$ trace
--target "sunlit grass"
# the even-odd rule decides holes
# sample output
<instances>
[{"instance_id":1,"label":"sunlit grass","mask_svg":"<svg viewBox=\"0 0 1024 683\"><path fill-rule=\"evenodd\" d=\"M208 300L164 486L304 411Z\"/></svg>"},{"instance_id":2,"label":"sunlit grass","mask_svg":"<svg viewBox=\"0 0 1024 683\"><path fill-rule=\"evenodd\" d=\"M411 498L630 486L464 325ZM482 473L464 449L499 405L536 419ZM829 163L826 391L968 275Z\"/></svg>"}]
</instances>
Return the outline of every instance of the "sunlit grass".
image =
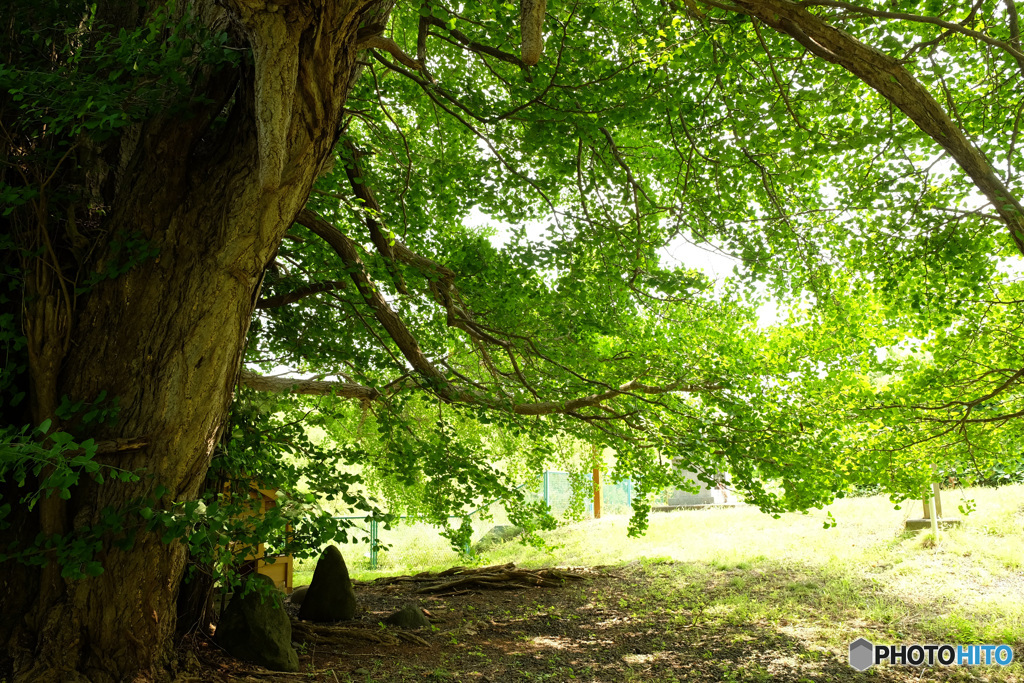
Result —
<instances>
[{"instance_id":1,"label":"sunlit grass","mask_svg":"<svg viewBox=\"0 0 1024 683\"><path fill-rule=\"evenodd\" d=\"M839 523L835 528L823 529L826 511L785 515L776 520L751 508L695 510L652 515L650 529L642 539L627 538L625 516L574 524L546 535L550 547L544 551L508 542L479 558L486 565L511 561L526 566L553 564L589 566L637 562L657 568L662 560L660 592L667 607L682 606L678 619L684 623L696 613L709 622L763 624L784 630L840 655L851 640L863 636L874 642L1008 643L1024 653L1024 486L945 493L946 517L961 517L962 526L942 531L937 541L927 533L905 533L904 520L921 516L921 503L908 502L899 511L884 497L842 500L828 509ZM1015 680L1024 669L1016 663L1008 669L992 670L996 680ZM978 508L966 518L956 511L962 496L975 501Z\"/></svg>"},{"instance_id":2,"label":"sunlit grass","mask_svg":"<svg viewBox=\"0 0 1024 683\"><path fill-rule=\"evenodd\" d=\"M611 566L613 572L636 565L655 578L651 593L629 609L665 611L680 628L717 624L775 629L806 643L808 648L843 658L848 643L860 636L882 643L1006 643L1014 646L1019 660L1024 656L1024 486L943 493L946 517L960 517L962 526L942 531L937 541L927 533L905 533L904 520L922 515L921 502L908 501L899 511L884 497L840 500L826 510L772 518L753 508L711 509L652 514L648 534L638 539L626 536L628 517L615 516L573 524L542 535L548 546L540 550L511 540L475 558L480 565L513 562L521 566ZM354 579L443 569L466 561L432 527L403 525L379 535L393 549L382 553L380 570L369 572L367 545L344 548ZM1018 680L1024 668L1018 662L1007 669L986 669L986 675L997 681ZM963 498L973 499L978 508L966 518L956 511ZM835 528L822 528L828 511L839 522ZM295 586L308 581L311 574L297 574ZM475 538L489 528L483 523Z\"/></svg>"},{"instance_id":3,"label":"sunlit grass","mask_svg":"<svg viewBox=\"0 0 1024 683\"><path fill-rule=\"evenodd\" d=\"M377 569L371 569L368 523L360 519L352 534L359 542L340 546L352 579L371 580L378 577L417 573L424 571L439 571L458 565L467 563L467 558L459 551L454 549L448 539L442 536L438 527L423 523L413 523L403 519L386 530L382 524L378 527L379 540L385 546L377 552ZM317 558L309 558L298 563L292 585L297 586L307 584L311 579ZM473 519L474 530L473 541L477 541L496 523L508 523L503 517L496 515L494 519L483 520L478 517ZM457 527L461 520L455 518L452 523Z\"/></svg>"},{"instance_id":4,"label":"sunlit grass","mask_svg":"<svg viewBox=\"0 0 1024 683\"><path fill-rule=\"evenodd\" d=\"M857 498L838 501L827 509L806 514L787 514L776 520L754 508L708 509L653 514L647 535L634 539L626 537L626 516L587 521L544 534L550 548L543 551L508 542L483 555L484 562L515 561L526 564L550 563L588 565L612 564L644 557L662 557L684 562L703 561L724 569L765 560L796 560L820 566L831 562L885 571L916 557L918 572L946 571L951 557L967 558L973 567L993 575L1019 574L1024 556L1024 485L996 489L971 489L963 493L947 492L943 497L948 516L961 517L963 526L943 531L937 548L922 548L921 535L903 532L904 521L910 516L920 517L921 502L907 501L899 511L884 497ZM966 518L955 510L961 495L974 500L979 508ZM826 512L831 512L838 522L836 528L823 529Z\"/></svg>"}]
</instances>

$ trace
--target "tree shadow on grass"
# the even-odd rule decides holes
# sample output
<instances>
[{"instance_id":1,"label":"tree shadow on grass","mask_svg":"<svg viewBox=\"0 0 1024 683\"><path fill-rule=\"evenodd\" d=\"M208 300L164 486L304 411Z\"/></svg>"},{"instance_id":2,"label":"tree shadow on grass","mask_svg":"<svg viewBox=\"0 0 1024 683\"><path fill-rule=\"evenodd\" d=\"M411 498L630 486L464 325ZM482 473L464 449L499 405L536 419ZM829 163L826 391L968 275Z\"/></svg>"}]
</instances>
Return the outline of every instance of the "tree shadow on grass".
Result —
<instances>
[{"instance_id":1,"label":"tree shadow on grass","mask_svg":"<svg viewBox=\"0 0 1024 683\"><path fill-rule=\"evenodd\" d=\"M908 604L896 607L902 600L868 581L853 581L848 576L806 566L783 567L769 564L729 568L702 563L665 563L647 562L620 567L611 581L595 581L579 590L576 605L565 604L570 617L532 626L546 633L532 640L534 656L545 657L545 648L561 661L600 674L592 680L723 681L848 681L973 680L968 669L959 668L876 667L862 674L848 666L845 644L861 636L880 642L890 642L862 618L866 604L874 599L894 607L892 611L913 615L919 606ZM911 629L907 643L918 642ZM841 648L834 644L841 637Z\"/></svg>"},{"instance_id":2,"label":"tree shadow on grass","mask_svg":"<svg viewBox=\"0 0 1024 683\"><path fill-rule=\"evenodd\" d=\"M386 646L356 639L326 648L312 643L304 648L301 662L311 681L389 681L453 680L486 683L534 681L585 681L595 683L624 681L687 682L736 681L799 683L826 681L866 681L891 682L976 680L971 673L996 674L996 680L1012 680L1010 672L1000 676L997 669L929 668L882 666L860 673L848 666L846 645L861 635L875 642L924 642L910 628L907 640L895 641L864 617L865 605L877 599L908 615L921 614L919 607L867 580L851 580L849 575L798 564L783 565L766 561L733 566L699 562L683 563L648 561L587 573L588 580L553 589L497 590L427 598L413 593L414 586L360 587L359 598L366 610L354 624L370 630L399 605L416 602L429 610L435 627L419 633L429 645Z\"/></svg>"}]
</instances>

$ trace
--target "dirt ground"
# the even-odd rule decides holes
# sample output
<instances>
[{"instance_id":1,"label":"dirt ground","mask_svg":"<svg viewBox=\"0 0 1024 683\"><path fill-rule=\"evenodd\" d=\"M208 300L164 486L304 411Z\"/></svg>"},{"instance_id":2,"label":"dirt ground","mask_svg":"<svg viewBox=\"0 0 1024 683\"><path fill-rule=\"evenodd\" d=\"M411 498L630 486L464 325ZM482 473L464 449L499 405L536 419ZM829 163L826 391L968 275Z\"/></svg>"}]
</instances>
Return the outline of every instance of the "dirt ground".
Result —
<instances>
[{"instance_id":1,"label":"dirt ground","mask_svg":"<svg viewBox=\"0 0 1024 683\"><path fill-rule=\"evenodd\" d=\"M533 587L522 589L474 589L452 595L415 594L422 584L409 582L384 585L356 584L356 591L363 610L355 620L334 625L298 642L300 673L274 673L231 658L209 642L201 639L183 645L192 664L177 681L348 682L462 681L481 683L536 681L616 682L621 681L777 681L799 683L826 681L864 681L977 680L966 669L878 667L859 674L847 665L845 651L807 644L798 634L777 624L737 623L703 618L704 607L712 602L714 587L703 587L700 600L689 602L665 598L665 575L672 567L633 564L611 568L562 568L584 577L557 587ZM385 617L410 602L426 609L433 627L415 632L416 638L401 639L380 624Z\"/></svg>"}]
</instances>

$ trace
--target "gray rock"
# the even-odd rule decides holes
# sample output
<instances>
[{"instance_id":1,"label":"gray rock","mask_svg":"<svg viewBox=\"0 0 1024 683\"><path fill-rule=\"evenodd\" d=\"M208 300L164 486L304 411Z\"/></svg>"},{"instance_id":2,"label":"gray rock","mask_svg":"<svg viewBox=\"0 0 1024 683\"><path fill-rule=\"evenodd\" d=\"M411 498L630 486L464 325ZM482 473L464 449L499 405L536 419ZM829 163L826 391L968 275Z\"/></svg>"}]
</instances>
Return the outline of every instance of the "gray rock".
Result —
<instances>
[{"instance_id":1,"label":"gray rock","mask_svg":"<svg viewBox=\"0 0 1024 683\"><path fill-rule=\"evenodd\" d=\"M235 594L222 615L216 631L216 640L227 652L240 659L256 663L272 670L283 671L297 671L299 667L298 655L291 645L291 621L282 604L281 594L270 577L256 574L250 577L249 582L260 582L263 594L255 587L243 596L241 590Z\"/></svg>"},{"instance_id":2,"label":"gray rock","mask_svg":"<svg viewBox=\"0 0 1024 683\"><path fill-rule=\"evenodd\" d=\"M384 619L384 623L391 626L396 626L400 628L410 629L429 628L430 622L419 607L412 604L404 606L396 612Z\"/></svg>"},{"instance_id":3,"label":"gray rock","mask_svg":"<svg viewBox=\"0 0 1024 683\"><path fill-rule=\"evenodd\" d=\"M515 525L495 525L474 545L473 550L476 553L481 553L491 549L495 546L513 539L523 534L525 530Z\"/></svg>"},{"instance_id":4,"label":"gray rock","mask_svg":"<svg viewBox=\"0 0 1024 683\"><path fill-rule=\"evenodd\" d=\"M305 597L308 590L309 586L300 586L302 587L295 588L289 597L289 600L292 604L301 605Z\"/></svg>"},{"instance_id":5,"label":"gray rock","mask_svg":"<svg viewBox=\"0 0 1024 683\"><path fill-rule=\"evenodd\" d=\"M299 619L321 622L329 622L352 619L356 613L357 605L354 590L343 558L337 546L329 546L322 554L315 569L314 574L299 611Z\"/></svg>"}]
</instances>

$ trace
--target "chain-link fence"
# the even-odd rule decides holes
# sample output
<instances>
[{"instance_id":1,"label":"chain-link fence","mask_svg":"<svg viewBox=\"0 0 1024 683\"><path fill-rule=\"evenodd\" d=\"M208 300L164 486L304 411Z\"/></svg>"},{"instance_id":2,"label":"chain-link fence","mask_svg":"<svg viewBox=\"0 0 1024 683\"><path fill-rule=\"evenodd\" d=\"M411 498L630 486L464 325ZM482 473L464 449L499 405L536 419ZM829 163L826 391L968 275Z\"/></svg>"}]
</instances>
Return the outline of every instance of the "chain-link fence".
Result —
<instances>
[{"instance_id":1,"label":"chain-link fence","mask_svg":"<svg viewBox=\"0 0 1024 683\"><path fill-rule=\"evenodd\" d=\"M593 484L588 474L577 478L578 483L575 489L572 484L573 476L566 472L550 471L544 472L540 479L540 486L535 495L536 499L545 501L556 518L570 520L592 518L594 514ZM632 483L628 478L619 483L601 483L602 515L626 514L630 511L632 503Z\"/></svg>"},{"instance_id":2,"label":"chain-link fence","mask_svg":"<svg viewBox=\"0 0 1024 683\"><path fill-rule=\"evenodd\" d=\"M483 549L490 539L504 540L512 528L501 501L494 501L460 517L449 518L451 526L459 527L467 518L473 529L470 544L458 550L453 549L450 540L441 535L439 527L404 516L388 530L377 520L363 516L350 516L339 518L351 520L354 524L349 530L350 543L343 551L350 570L360 573L366 572L411 573L430 567L452 566L465 561L467 557ZM544 472L538 479L523 486L528 500L544 500L558 520L568 521L592 518L594 510L593 484L589 477L575 477L565 472ZM632 482L628 479L614 484L602 483L602 515L627 514L632 503ZM296 584L308 582L308 574L314 570L317 558L295 559L294 571L304 575L296 577ZM575 490L572 484L574 478L577 483Z\"/></svg>"}]
</instances>

